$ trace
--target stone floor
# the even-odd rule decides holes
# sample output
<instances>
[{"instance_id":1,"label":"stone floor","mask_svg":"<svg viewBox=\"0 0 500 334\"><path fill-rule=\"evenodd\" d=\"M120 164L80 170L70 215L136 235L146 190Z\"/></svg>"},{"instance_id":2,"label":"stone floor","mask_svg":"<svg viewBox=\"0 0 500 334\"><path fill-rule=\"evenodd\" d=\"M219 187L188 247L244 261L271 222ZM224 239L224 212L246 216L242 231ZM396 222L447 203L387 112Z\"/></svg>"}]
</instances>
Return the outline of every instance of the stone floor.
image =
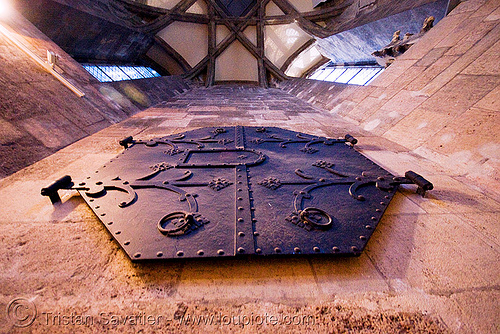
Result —
<instances>
[{"instance_id":1,"label":"stone floor","mask_svg":"<svg viewBox=\"0 0 500 334\"><path fill-rule=\"evenodd\" d=\"M139 113L125 121L85 138L34 164L0 181L0 259L0 310L5 309L12 300L20 297L30 299L36 305L38 316L29 329L34 332L99 332L105 329L132 332L306 332L329 333L355 332L376 333L494 333L500 331L499 288L499 233L500 203L480 191L461 182L459 178L448 176L443 167L412 153L406 148L384 138L376 136L324 110L316 108L280 90L243 86L216 86L208 89L197 88ZM186 260L140 263L132 263L80 197L73 191L64 192L61 205L52 206L47 198L40 196L40 188L68 173L75 179L83 178L88 170L98 168L121 151L118 141L124 137L147 138L174 133L204 126L227 126L236 125L278 126L316 135L338 137L350 132L359 139L358 150L393 173L400 174L411 168L434 183L435 189L424 198L416 194L414 186L401 186L361 257L352 258L311 257L307 258L265 258ZM0 332L27 332L14 326L5 313L0 311ZM21 307L19 317L28 312Z\"/></svg>"}]
</instances>

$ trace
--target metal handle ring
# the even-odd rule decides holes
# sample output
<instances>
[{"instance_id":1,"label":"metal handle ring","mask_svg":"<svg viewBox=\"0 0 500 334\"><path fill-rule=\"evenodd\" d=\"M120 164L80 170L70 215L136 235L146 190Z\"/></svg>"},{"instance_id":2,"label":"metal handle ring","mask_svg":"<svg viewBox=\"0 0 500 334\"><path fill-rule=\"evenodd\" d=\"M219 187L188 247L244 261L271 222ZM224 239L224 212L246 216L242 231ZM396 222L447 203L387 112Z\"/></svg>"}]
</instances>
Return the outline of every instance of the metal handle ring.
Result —
<instances>
[{"instance_id":1,"label":"metal handle ring","mask_svg":"<svg viewBox=\"0 0 500 334\"><path fill-rule=\"evenodd\" d=\"M178 235L183 234L185 230L187 230L192 222L193 216L192 214L182 211L173 212L165 216L158 222L157 227L160 232L165 235ZM180 225L173 228L168 229L163 226L168 225L171 220L176 218L185 220Z\"/></svg>"},{"instance_id":2,"label":"metal handle ring","mask_svg":"<svg viewBox=\"0 0 500 334\"><path fill-rule=\"evenodd\" d=\"M309 208L306 208L300 212L300 218L304 223L313 225L320 228L326 228L331 226L333 221L332 217L331 217L328 213L321 209L312 207L307 207ZM308 217L311 213L316 213L326 217L328 218L328 222L324 223L317 223L319 222L313 220Z\"/></svg>"}]
</instances>

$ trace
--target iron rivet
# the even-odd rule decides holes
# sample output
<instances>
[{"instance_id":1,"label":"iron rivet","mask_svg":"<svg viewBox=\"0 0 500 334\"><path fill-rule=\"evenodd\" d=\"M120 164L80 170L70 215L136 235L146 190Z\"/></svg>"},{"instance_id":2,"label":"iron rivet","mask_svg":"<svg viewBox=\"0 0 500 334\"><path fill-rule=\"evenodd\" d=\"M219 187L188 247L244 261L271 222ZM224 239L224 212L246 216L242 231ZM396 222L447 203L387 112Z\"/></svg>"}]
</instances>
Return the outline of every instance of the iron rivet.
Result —
<instances>
[{"instance_id":1,"label":"iron rivet","mask_svg":"<svg viewBox=\"0 0 500 334\"><path fill-rule=\"evenodd\" d=\"M389 196L385 196L386 200L387 199L391 198Z\"/></svg>"},{"instance_id":2,"label":"iron rivet","mask_svg":"<svg viewBox=\"0 0 500 334\"><path fill-rule=\"evenodd\" d=\"M320 182L324 182L327 181L323 178L320 178L319 180Z\"/></svg>"},{"instance_id":3,"label":"iron rivet","mask_svg":"<svg viewBox=\"0 0 500 334\"><path fill-rule=\"evenodd\" d=\"M116 231L115 234L118 234L116 235L121 234L121 231L120 230Z\"/></svg>"},{"instance_id":4,"label":"iron rivet","mask_svg":"<svg viewBox=\"0 0 500 334\"><path fill-rule=\"evenodd\" d=\"M244 222L244 219L242 218L238 218L238 222Z\"/></svg>"},{"instance_id":5,"label":"iron rivet","mask_svg":"<svg viewBox=\"0 0 500 334\"><path fill-rule=\"evenodd\" d=\"M318 252L320 252L320 248L318 247L313 247L313 251Z\"/></svg>"},{"instance_id":6,"label":"iron rivet","mask_svg":"<svg viewBox=\"0 0 500 334\"><path fill-rule=\"evenodd\" d=\"M356 177L357 182L358 181L361 181L363 179L360 177Z\"/></svg>"},{"instance_id":7,"label":"iron rivet","mask_svg":"<svg viewBox=\"0 0 500 334\"><path fill-rule=\"evenodd\" d=\"M130 183L128 181L124 181L123 183L124 185L128 185Z\"/></svg>"},{"instance_id":8,"label":"iron rivet","mask_svg":"<svg viewBox=\"0 0 500 334\"><path fill-rule=\"evenodd\" d=\"M243 190L240 188L238 188L237 191L241 192Z\"/></svg>"},{"instance_id":9,"label":"iron rivet","mask_svg":"<svg viewBox=\"0 0 500 334\"><path fill-rule=\"evenodd\" d=\"M381 209L378 208L374 211L378 212L381 212Z\"/></svg>"},{"instance_id":10,"label":"iron rivet","mask_svg":"<svg viewBox=\"0 0 500 334\"><path fill-rule=\"evenodd\" d=\"M184 252L182 251L178 251L176 254L177 256L182 257L184 254Z\"/></svg>"},{"instance_id":11,"label":"iron rivet","mask_svg":"<svg viewBox=\"0 0 500 334\"><path fill-rule=\"evenodd\" d=\"M202 256L204 255L204 251L202 250L198 250L197 255Z\"/></svg>"},{"instance_id":12,"label":"iron rivet","mask_svg":"<svg viewBox=\"0 0 500 334\"><path fill-rule=\"evenodd\" d=\"M124 245L129 245L130 244L130 240L129 242L128 240L124 242Z\"/></svg>"},{"instance_id":13,"label":"iron rivet","mask_svg":"<svg viewBox=\"0 0 500 334\"><path fill-rule=\"evenodd\" d=\"M102 213L101 216L105 216L106 214L107 213Z\"/></svg>"},{"instance_id":14,"label":"iron rivet","mask_svg":"<svg viewBox=\"0 0 500 334\"><path fill-rule=\"evenodd\" d=\"M257 222L257 219L256 218L252 218L252 222L255 223Z\"/></svg>"},{"instance_id":15,"label":"iron rivet","mask_svg":"<svg viewBox=\"0 0 500 334\"><path fill-rule=\"evenodd\" d=\"M385 178L381 176L382 177L378 177L377 180L383 181Z\"/></svg>"},{"instance_id":16,"label":"iron rivet","mask_svg":"<svg viewBox=\"0 0 500 334\"><path fill-rule=\"evenodd\" d=\"M107 225L112 225L113 223L113 221L111 221L107 223L109 224Z\"/></svg>"},{"instance_id":17,"label":"iron rivet","mask_svg":"<svg viewBox=\"0 0 500 334\"><path fill-rule=\"evenodd\" d=\"M356 246L352 246L351 248L352 252L358 252L358 248Z\"/></svg>"},{"instance_id":18,"label":"iron rivet","mask_svg":"<svg viewBox=\"0 0 500 334\"><path fill-rule=\"evenodd\" d=\"M361 239L359 240L366 240L366 238L367 237L363 236L358 237Z\"/></svg>"},{"instance_id":19,"label":"iron rivet","mask_svg":"<svg viewBox=\"0 0 500 334\"><path fill-rule=\"evenodd\" d=\"M94 202L94 199L90 199L89 202Z\"/></svg>"},{"instance_id":20,"label":"iron rivet","mask_svg":"<svg viewBox=\"0 0 500 334\"><path fill-rule=\"evenodd\" d=\"M375 217L371 217L371 220L376 220L378 218Z\"/></svg>"},{"instance_id":21,"label":"iron rivet","mask_svg":"<svg viewBox=\"0 0 500 334\"><path fill-rule=\"evenodd\" d=\"M224 250L220 249L217 251L218 256L219 255L224 255Z\"/></svg>"},{"instance_id":22,"label":"iron rivet","mask_svg":"<svg viewBox=\"0 0 500 334\"><path fill-rule=\"evenodd\" d=\"M380 205L385 205L385 202L380 202Z\"/></svg>"},{"instance_id":23,"label":"iron rivet","mask_svg":"<svg viewBox=\"0 0 500 334\"><path fill-rule=\"evenodd\" d=\"M141 257L141 253L135 253L134 256L136 258L140 258Z\"/></svg>"},{"instance_id":24,"label":"iron rivet","mask_svg":"<svg viewBox=\"0 0 500 334\"><path fill-rule=\"evenodd\" d=\"M241 201L244 199L242 197L238 197L238 200Z\"/></svg>"},{"instance_id":25,"label":"iron rivet","mask_svg":"<svg viewBox=\"0 0 500 334\"><path fill-rule=\"evenodd\" d=\"M97 183L96 181L96 185L101 185L104 183L102 181L98 181Z\"/></svg>"},{"instance_id":26,"label":"iron rivet","mask_svg":"<svg viewBox=\"0 0 500 334\"><path fill-rule=\"evenodd\" d=\"M254 237L255 236L259 236L259 232L253 232Z\"/></svg>"},{"instance_id":27,"label":"iron rivet","mask_svg":"<svg viewBox=\"0 0 500 334\"><path fill-rule=\"evenodd\" d=\"M365 227L366 229L370 229L373 227L370 225L366 225Z\"/></svg>"},{"instance_id":28,"label":"iron rivet","mask_svg":"<svg viewBox=\"0 0 500 334\"><path fill-rule=\"evenodd\" d=\"M87 183L83 182L80 182L79 185L81 186L83 186Z\"/></svg>"},{"instance_id":29,"label":"iron rivet","mask_svg":"<svg viewBox=\"0 0 500 334\"><path fill-rule=\"evenodd\" d=\"M281 249L278 247L277 247L273 250L277 253L281 253Z\"/></svg>"},{"instance_id":30,"label":"iron rivet","mask_svg":"<svg viewBox=\"0 0 500 334\"><path fill-rule=\"evenodd\" d=\"M162 257L163 255L163 253L161 252L157 252L156 256L158 257Z\"/></svg>"},{"instance_id":31,"label":"iron rivet","mask_svg":"<svg viewBox=\"0 0 500 334\"><path fill-rule=\"evenodd\" d=\"M258 254L259 254L263 251L259 248L258 248L254 251Z\"/></svg>"},{"instance_id":32,"label":"iron rivet","mask_svg":"<svg viewBox=\"0 0 500 334\"><path fill-rule=\"evenodd\" d=\"M294 250L295 253L300 253L301 251L302 250L298 247L295 247Z\"/></svg>"},{"instance_id":33,"label":"iron rivet","mask_svg":"<svg viewBox=\"0 0 500 334\"><path fill-rule=\"evenodd\" d=\"M238 253L244 253L245 251L246 250L242 247L240 247L237 249Z\"/></svg>"},{"instance_id":34,"label":"iron rivet","mask_svg":"<svg viewBox=\"0 0 500 334\"><path fill-rule=\"evenodd\" d=\"M239 184L242 184L242 182L240 181L236 182Z\"/></svg>"},{"instance_id":35,"label":"iron rivet","mask_svg":"<svg viewBox=\"0 0 500 334\"><path fill-rule=\"evenodd\" d=\"M243 237L246 235L242 232L240 232L239 231L238 236Z\"/></svg>"},{"instance_id":36,"label":"iron rivet","mask_svg":"<svg viewBox=\"0 0 500 334\"><path fill-rule=\"evenodd\" d=\"M238 210L244 210L244 208L242 207L238 207Z\"/></svg>"},{"instance_id":37,"label":"iron rivet","mask_svg":"<svg viewBox=\"0 0 500 334\"><path fill-rule=\"evenodd\" d=\"M337 247L333 247L332 249L334 253L335 252L336 253L340 251L341 250Z\"/></svg>"},{"instance_id":38,"label":"iron rivet","mask_svg":"<svg viewBox=\"0 0 500 334\"><path fill-rule=\"evenodd\" d=\"M95 209L99 209L101 207L99 206L95 206Z\"/></svg>"}]
</instances>

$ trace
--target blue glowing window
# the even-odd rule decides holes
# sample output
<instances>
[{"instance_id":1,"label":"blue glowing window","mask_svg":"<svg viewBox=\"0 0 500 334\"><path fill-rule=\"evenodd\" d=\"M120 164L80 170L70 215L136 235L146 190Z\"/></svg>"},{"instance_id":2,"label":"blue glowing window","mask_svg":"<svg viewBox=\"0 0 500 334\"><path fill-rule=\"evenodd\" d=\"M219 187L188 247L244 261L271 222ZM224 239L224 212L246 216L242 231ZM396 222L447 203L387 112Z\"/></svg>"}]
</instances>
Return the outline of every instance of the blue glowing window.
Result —
<instances>
[{"instance_id":1,"label":"blue glowing window","mask_svg":"<svg viewBox=\"0 0 500 334\"><path fill-rule=\"evenodd\" d=\"M312 74L309 78L311 79L325 81L343 83L366 86L378 76L381 74L384 68L377 66L331 66L331 65L319 69Z\"/></svg>"},{"instance_id":2,"label":"blue glowing window","mask_svg":"<svg viewBox=\"0 0 500 334\"><path fill-rule=\"evenodd\" d=\"M92 65L83 65L84 68L94 77L101 82L107 82L114 81L96 66Z\"/></svg>"},{"instance_id":3,"label":"blue glowing window","mask_svg":"<svg viewBox=\"0 0 500 334\"><path fill-rule=\"evenodd\" d=\"M162 76L157 72L151 68L143 66L133 66L111 65L104 65L86 64L81 65L94 77L101 82L119 81L149 78L156 77Z\"/></svg>"},{"instance_id":4,"label":"blue glowing window","mask_svg":"<svg viewBox=\"0 0 500 334\"><path fill-rule=\"evenodd\" d=\"M118 66L109 65L111 66L104 66L102 65L98 67L109 77L114 81L130 80L130 76L129 78Z\"/></svg>"},{"instance_id":5,"label":"blue glowing window","mask_svg":"<svg viewBox=\"0 0 500 334\"><path fill-rule=\"evenodd\" d=\"M120 66L121 70L131 79L140 79L144 78L143 75L132 66Z\"/></svg>"}]
</instances>

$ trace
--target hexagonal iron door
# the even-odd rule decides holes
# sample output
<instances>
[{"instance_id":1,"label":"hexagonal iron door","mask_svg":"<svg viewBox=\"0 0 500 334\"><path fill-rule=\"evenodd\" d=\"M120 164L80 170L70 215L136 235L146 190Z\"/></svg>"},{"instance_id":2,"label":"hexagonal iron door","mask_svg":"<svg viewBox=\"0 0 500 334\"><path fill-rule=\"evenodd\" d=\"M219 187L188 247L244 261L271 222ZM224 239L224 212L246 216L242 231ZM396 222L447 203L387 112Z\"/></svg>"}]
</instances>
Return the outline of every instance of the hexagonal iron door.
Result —
<instances>
[{"instance_id":1,"label":"hexagonal iron door","mask_svg":"<svg viewBox=\"0 0 500 334\"><path fill-rule=\"evenodd\" d=\"M121 142L127 149L81 182L66 188L77 189L90 207L132 260L237 256L249 254L263 255L314 254L360 255L393 196L398 179L354 149L355 139L348 135L343 139L328 139L276 128L238 127L204 128L147 141L135 140L130 137Z\"/></svg>"}]
</instances>

